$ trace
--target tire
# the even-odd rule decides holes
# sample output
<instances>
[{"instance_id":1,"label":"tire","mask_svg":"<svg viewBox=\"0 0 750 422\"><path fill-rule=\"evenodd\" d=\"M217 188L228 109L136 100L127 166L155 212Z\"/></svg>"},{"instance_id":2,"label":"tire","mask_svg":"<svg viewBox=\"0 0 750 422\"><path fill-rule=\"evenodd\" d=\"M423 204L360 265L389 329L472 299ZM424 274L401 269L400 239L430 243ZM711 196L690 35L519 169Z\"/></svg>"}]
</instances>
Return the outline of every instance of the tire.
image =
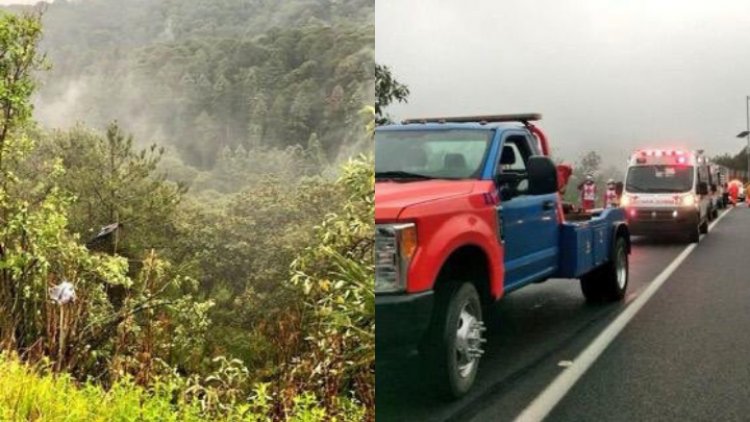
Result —
<instances>
[{"instance_id":1,"label":"tire","mask_svg":"<svg viewBox=\"0 0 750 422\"><path fill-rule=\"evenodd\" d=\"M587 301L592 302L615 302L623 299L628 286L629 272L627 245L625 237L621 236L616 239L614 248L610 262L582 277L580 281L582 292Z\"/></svg>"},{"instance_id":2,"label":"tire","mask_svg":"<svg viewBox=\"0 0 750 422\"><path fill-rule=\"evenodd\" d=\"M699 229L700 234L708 234L708 228L709 226L708 219L706 219L700 224Z\"/></svg>"},{"instance_id":3,"label":"tire","mask_svg":"<svg viewBox=\"0 0 750 422\"><path fill-rule=\"evenodd\" d=\"M687 236L687 242L690 243L698 243L700 239L700 237L701 231L700 226L689 226L690 231Z\"/></svg>"},{"instance_id":4,"label":"tire","mask_svg":"<svg viewBox=\"0 0 750 422\"><path fill-rule=\"evenodd\" d=\"M482 319L482 308L479 296L473 284L465 282L463 283L451 283L442 291L437 292L437 304L432 324L428 333L428 339L421 349L427 358L429 373L435 382L435 386L440 394L450 399L458 399L467 393L475 381L485 339L483 337L485 329ZM460 333L465 334L462 341Z\"/></svg>"}]
</instances>

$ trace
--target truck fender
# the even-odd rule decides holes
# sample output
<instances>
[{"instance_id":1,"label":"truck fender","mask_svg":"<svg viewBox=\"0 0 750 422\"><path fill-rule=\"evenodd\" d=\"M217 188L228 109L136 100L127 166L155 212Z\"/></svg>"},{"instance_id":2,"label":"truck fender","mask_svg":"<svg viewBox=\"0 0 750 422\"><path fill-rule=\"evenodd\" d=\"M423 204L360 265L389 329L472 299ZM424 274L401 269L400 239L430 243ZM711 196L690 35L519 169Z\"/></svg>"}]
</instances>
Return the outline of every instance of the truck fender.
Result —
<instances>
[{"instance_id":1,"label":"truck fender","mask_svg":"<svg viewBox=\"0 0 750 422\"><path fill-rule=\"evenodd\" d=\"M429 288L433 288L441 270L447 262L450 256L462 247L471 246L477 247L484 252L487 261L489 278L488 292L494 301L502 296L503 281L502 249L499 244L495 230L482 219L478 219L473 215L456 215L443 223L437 231L432 234L430 241L421 255L421 263L412 267L413 271L421 273L421 278L430 282ZM410 272L410 275L419 276Z\"/></svg>"}]
</instances>

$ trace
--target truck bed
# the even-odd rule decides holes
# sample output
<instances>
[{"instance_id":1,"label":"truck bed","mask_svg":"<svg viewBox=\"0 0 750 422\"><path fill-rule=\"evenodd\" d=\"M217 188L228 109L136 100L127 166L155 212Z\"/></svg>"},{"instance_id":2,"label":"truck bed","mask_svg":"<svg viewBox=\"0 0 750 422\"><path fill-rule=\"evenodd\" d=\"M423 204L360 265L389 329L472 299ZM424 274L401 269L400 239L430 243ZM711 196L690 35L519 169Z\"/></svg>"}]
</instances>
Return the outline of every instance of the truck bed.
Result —
<instances>
[{"instance_id":1,"label":"truck bed","mask_svg":"<svg viewBox=\"0 0 750 422\"><path fill-rule=\"evenodd\" d=\"M561 249L558 273L553 276L556 278L578 278L596 268L608 262L610 258L613 245L613 238L616 226L626 220L625 211L621 208L610 208L588 213L566 215L566 221L561 225L560 242Z\"/></svg>"}]
</instances>

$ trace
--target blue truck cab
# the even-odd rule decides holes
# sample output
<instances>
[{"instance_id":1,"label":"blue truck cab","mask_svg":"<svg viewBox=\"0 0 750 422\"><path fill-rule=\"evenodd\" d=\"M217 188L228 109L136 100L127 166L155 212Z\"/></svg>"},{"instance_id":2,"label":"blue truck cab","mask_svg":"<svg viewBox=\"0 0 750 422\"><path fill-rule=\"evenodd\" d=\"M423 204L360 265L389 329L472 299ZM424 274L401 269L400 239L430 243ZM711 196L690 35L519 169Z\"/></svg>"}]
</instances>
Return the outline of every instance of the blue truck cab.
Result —
<instances>
[{"instance_id":1,"label":"blue truck cab","mask_svg":"<svg viewBox=\"0 0 750 422\"><path fill-rule=\"evenodd\" d=\"M612 208L577 214L564 214L559 192L558 169L550 158L546 136L529 121L538 119L537 115L506 115L463 118L420 119L378 128L375 135L376 168L375 218L376 222L376 340L379 355L395 346L417 346L430 362L443 390L453 397L464 395L473 383L483 350L484 334L483 310L513 290L549 279L579 279L585 299L592 301L614 301L622 299L627 287L630 238L624 209Z\"/></svg>"}]
</instances>

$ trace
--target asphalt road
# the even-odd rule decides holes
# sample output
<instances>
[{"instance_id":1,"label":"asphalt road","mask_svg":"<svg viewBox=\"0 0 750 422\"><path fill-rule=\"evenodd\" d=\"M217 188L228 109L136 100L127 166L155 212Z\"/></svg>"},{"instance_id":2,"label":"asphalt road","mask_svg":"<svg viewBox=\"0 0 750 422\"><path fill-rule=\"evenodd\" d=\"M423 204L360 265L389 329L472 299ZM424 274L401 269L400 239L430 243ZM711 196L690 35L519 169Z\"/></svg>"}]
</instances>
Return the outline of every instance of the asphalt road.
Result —
<instances>
[{"instance_id":1,"label":"asphalt road","mask_svg":"<svg viewBox=\"0 0 750 422\"><path fill-rule=\"evenodd\" d=\"M750 352L750 320L750 295L750 287L739 293L744 283L750 284L750 276L742 272L741 262L750 263L750 210L741 207L727 215L699 245L550 415L550 420L664 419L672 417L686 419L704 418L718 410L735 411L727 402L750 396L750 358L743 360ZM378 421L511 420L524 410L608 324L645 289L660 272L685 249L685 243L667 240L657 241L635 238L630 263L631 274L628 295L624 303L596 306L585 303L576 280L553 280L516 291L503 299L488 317L487 345L476 384L471 392L460 401L449 402L437 397L429 387L429 377L417 356L376 360L376 405ZM722 398L713 402L706 391L715 383L737 382L732 392L719 387L715 392ZM736 413L722 413L727 418L750 414L750 400L746 400ZM690 401L683 407L675 398Z\"/></svg>"},{"instance_id":2,"label":"asphalt road","mask_svg":"<svg viewBox=\"0 0 750 422\"><path fill-rule=\"evenodd\" d=\"M740 207L725 217L656 293L551 413L548 420L594 421L607 420L747 420L750 416L750 210Z\"/></svg>"}]
</instances>

